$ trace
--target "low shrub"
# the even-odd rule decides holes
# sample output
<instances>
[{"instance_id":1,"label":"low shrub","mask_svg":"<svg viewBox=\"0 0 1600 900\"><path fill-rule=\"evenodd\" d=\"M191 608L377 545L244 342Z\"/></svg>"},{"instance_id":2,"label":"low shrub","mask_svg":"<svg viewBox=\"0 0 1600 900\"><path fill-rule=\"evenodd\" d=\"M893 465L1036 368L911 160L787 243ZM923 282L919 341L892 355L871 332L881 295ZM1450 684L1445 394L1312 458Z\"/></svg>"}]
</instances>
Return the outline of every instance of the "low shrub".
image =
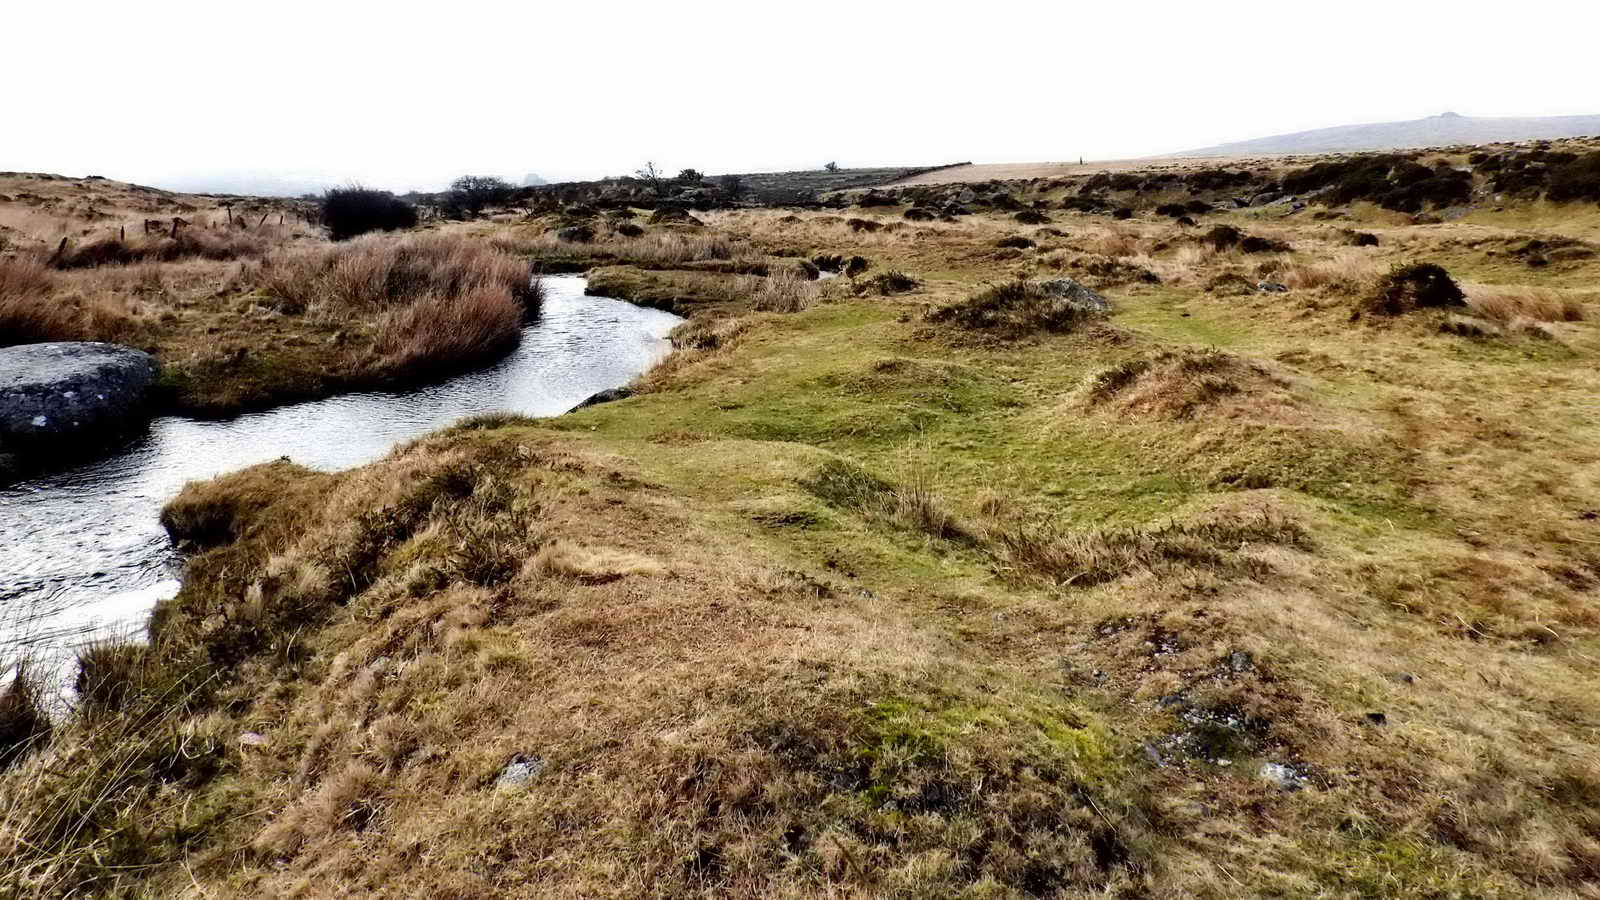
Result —
<instances>
[{"instance_id":1,"label":"low shrub","mask_svg":"<svg viewBox=\"0 0 1600 900\"><path fill-rule=\"evenodd\" d=\"M1230 249L1238 245L1243 238L1243 233L1233 226L1224 224L1215 226L1200 238L1204 242L1219 252Z\"/></svg>"},{"instance_id":2,"label":"low shrub","mask_svg":"<svg viewBox=\"0 0 1600 900\"><path fill-rule=\"evenodd\" d=\"M1021 224L1030 225L1041 225L1050 223L1052 220L1046 215L1035 210L1025 210L1014 214L1013 219Z\"/></svg>"},{"instance_id":3,"label":"low shrub","mask_svg":"<svg viewBox=\"0 0 1600 900\"><path fill-rule=\"evenodd\" d=\"M1416 263L1397 267L1381 278L1375 290L1362 304L1362 310L1378 315L1393 316L1424 308L1444 308L1466 306L1466 295L1442 267L1429 263Z\"/></svg>"},{"instance_id":4,"label":"low shrub","mask_svg":"<svg viewBox=\"0 0 1600 900\"><path fill-rule=\"evenodd\" d=\"M1119 207L1112 212L1112 217L1117 220L1127 220L1132 218L1134 214L1133 209L1126 207Z\"/></svg>"},{"instance_id":5,"label":"low shrub","mask_svg":"<svg viewBox=\"0 0 1600 900\"><path fill-rule=\"evenodd\" d=\"M322 220L329 230L331 239L341 241L374 231L389 231L414 227L418 222L417 209L388 192L354 186L326 191L321 203Z\"/></svg>"},{"instance_id":6,"label":"low shrub","mask_svg":"<svg viewBox=\"0 0 1600 900\"><path fill-rule=\"evenodd\" d=\"M1186 215L1189 211L1185 204L1175 203L1168 203L1159 205L1155 208L1155 212L1159 215L1163 215L1175 219Z\"/></svg>"},{"instance_id":7,"label":"low shrub","mask_svg":"<svg viewBox=\"0 0 1600 900\"><path fill-rule=\"evenodd\" d=\"M1036 246L1034 241L1026 237L1019 235L1013 235L1001 239L996 242L996 246L1002 248L1025 249Z\"/></svg>"},{"instance_id":8,"label":"low shrub","mask_svg":"<svg viewBox=\"0 0 1600 900\"><path fill-rule=\"evenodd\" d=\"M912 207L903 213L904 218L911 221L931 221L938 218L938 214L932 210L920 207Z\"/></svg>"},{"instance_id":9,"label":"low shrub","mask_svg":"<svg viewBox=\"0 0 1600 900\"><path fill-rule=\"evenodd\" d=\"M1391 210L1416 213L1428 205L1440 207L1470 203L1472 192L1472 176L1447 165L1431 168L1397 154L1369 154L1348 159L1319 163L1307 168L1291 172L1283 179L1283 190L1294 194L1322 191L1321 200L1336 206L1362 200L1370 201Z\"/></svg>"},{"instance_id":10,"label":"low shrub","mask_svg":"<svg viewBox=\"0 0 1600 900\"><path fill-rule=\"evenodd\" d=\"M862 288L868 290L874 290L879 294L885 296L912 291L919 286L920 282L908 275L897 270L889 270L863 282Z\"/></svg>"},{"instance_id":11,"label":"low shrub","mask_svg":"<svg viewBox=\"0 0 1600 900\"><path fill-rule=\"evenodd\" d=\"M1554 167L1550 172L1549 179L1548 199L1557 202L1590 201L1600 201L1600 150L1572 159Z\"/></svg>"},{"instance_id":12,"label":"low shrub","mask_svg":"<svg viewBox=\"0 0 1600 900\"><path fill-rule=\"evenodd\" d=\"M1245 253L1280 252L1287 252L1292 249L1290 245L1282 241L1251 235L1243 237L1238 244L1239 249Z\"/></svg>"},{"instance_id":13,"label":"low shrub","mask_svg":"<svg viewBox=\"0 0 1600 900\"><path fill-rule=\"evenodd\" d=\"M851 218L846 220L845 225L853 232L861 232L870 233L880 231L883 227L881 223L876 222L860 218Z\"/></svg>"}]
</instances>

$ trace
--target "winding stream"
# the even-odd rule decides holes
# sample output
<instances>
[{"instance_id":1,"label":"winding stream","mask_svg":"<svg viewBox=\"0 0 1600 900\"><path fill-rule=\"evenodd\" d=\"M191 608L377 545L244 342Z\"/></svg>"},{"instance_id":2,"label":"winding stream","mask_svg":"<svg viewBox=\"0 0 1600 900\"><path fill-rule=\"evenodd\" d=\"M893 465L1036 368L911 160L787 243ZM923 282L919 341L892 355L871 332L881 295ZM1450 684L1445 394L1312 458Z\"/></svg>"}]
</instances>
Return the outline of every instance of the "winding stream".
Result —
<instances>
[{"instance_id":1,"label":"winding stream","mask_svg":"<svg viewBox=\"0 0 1600 900\"><path fill-rule=\"evenodd\" d=\"M99 633L136 630L155 603L177 592L179 561L158 521L159 510L185 483L285 456L303 465L329 471L357 466L383 456L394 446L468 416L497 411L544 417L563 413L594 393L627 383L670 352L666 336L681 318L608 298L585 296L582 277L546 277L547 298L539 320L525 329L518 349L493 366L410 392L348 394L213 422L166 416L154 421L139 440L116 455L0 489L0 661L20 649L42 662L59 664L70 648Z\"/></svg>"}]
</instances>

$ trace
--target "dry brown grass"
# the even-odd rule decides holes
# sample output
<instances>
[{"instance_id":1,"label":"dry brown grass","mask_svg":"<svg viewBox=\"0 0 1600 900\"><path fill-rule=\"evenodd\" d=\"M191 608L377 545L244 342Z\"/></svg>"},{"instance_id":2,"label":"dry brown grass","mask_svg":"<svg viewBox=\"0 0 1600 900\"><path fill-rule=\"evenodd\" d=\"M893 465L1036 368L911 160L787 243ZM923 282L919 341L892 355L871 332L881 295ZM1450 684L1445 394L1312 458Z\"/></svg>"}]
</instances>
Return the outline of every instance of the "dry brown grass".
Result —
<instances>
[{"instance_id":1,"label":"dry brown grass","mask_svg":"<svg viewBox=\"0 0 1600 900\"><path fill-rule=\"evenodd\" d=\"M758 279L752 283L752 307L759 311L786 313L800 312L814 305L822 295L821 283L808 279L793 269L777 271L766 277Z\"/></svg>"},{"instance_id":2,"label":"dry brown grass","mask_svg":"<svg viewBox=\"0 0 1600 900\"><path fill-rule=\"evenodd\" d=\"M1270 278L1296 290L1325 290L1331 293L1352 296L1363 294L1382 272L1382 267L1371 260L1369 254L1353 251L1337 251L1329 259L1309 260L1297 257L1284 260Z\"/></svg>"},{"instance_id":3,"label":"dry brown grass","mask_svg":"<svg viewBox=\"0 0 1600 900\"><path fill-rule=\"evenodd\" d=\"M1161 351L1132 359L1089 375L1082 389L1083 400L1088 406L1114 405L1120 413L1169 419L1188 419L1203 414L1214 415L1218 404L1234 399L1237 413L1259 416L1294 403L1286 390L1287 382L1261 365L1212 348L1198 350Z\"/></svg>"},{"instance_id":4,"label":"dry brown grass","mask_svg":"<svg viewBox=\"0 0 1600 900\"><path fill-rule=\"evenodd\" d=\"M1465 283L1461 287L1467 297L1467 305L1477 315L1504 325L1510 325L1520 320L1530 320L1536 322L1579 322L1585 319L1584 305L1575 298L1552 289L1543 288Z\"/></svg>"}]
</instances>

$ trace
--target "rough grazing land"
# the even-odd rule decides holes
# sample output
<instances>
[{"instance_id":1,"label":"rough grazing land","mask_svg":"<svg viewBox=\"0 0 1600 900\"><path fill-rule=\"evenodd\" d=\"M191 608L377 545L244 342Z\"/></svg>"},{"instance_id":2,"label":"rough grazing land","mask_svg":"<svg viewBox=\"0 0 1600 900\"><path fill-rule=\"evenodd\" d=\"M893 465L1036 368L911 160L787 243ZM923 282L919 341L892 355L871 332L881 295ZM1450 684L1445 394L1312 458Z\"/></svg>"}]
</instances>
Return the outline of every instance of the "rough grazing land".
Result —
<instances>
[{"instance_id":1,"label":"rough grazing land","mask_svg":"<svg viewBox=\"0 0 1600 900\"><path fill-rule=\"evenodd\" d=\"M105 646L85 657L81 707L0 777L0 883L16 894L913 897L1594 897L1600 878L1600 416L1599 207L1544 198L1574 170L1561 146L1462 152L1295 177L1329 184L1283 194L1283 169L1081 178L906 189L867 209L713 211L631 235L598 213L584 243L553 237L561 217L462 232L545 267L604 266L610 290L689 311L674 357L638 382L634 396L551 420L479 419L421 440L368 467L332 476L279 462L188 487L165 511L166 526L192 553L182 594L156 611L148 645ZM1063 277L1110 300L1109 315L1063 314L1045 285ZM1468 166L1467 202L1443 209L1426 197L1452 195Z\"/></svg>"}]
</instances>

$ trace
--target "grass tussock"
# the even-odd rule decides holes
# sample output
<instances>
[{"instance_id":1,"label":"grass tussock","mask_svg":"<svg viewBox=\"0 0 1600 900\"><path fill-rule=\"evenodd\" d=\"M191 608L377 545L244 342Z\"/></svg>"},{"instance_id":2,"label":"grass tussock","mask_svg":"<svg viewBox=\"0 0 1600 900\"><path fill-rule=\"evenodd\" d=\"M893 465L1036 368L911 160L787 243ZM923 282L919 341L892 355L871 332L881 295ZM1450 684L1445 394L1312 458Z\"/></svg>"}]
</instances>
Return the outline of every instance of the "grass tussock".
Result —
<instances>
[{"instance_id":1,"label":"grass tussock","mask_svg":"<svg viewBox=\"0 0 1600 900\"><path fill-rule=\"evenodd\" d=\"M1190 419L1228 398L1243 397L1259 412L1270 400L1280 400L1286 383L1260 366L1214 348L1202 349L1164 350L1151 356L1135 358L1091 374L1085 382L1082 395L1088 406L1115 405L1118 410L1163 419Z\"/></svg>"},{"instance_id":2,"label":"grass tussock","mask_svg":"<svg viewBox=\"0 0 1600 900\"><path fill-rule=\"evenodd\" d=\"M1189 569L1204 569L1228 574L1264 577L1271 571L1244 552L1252 543L1310 550L1308 533L1294 521L1276 516L1264 515L1256 519L1189 522L1173 522L1153 528L1102 529L1083 532L1015 525L994 529L987 538L1012 577L1042 579L1058 586L1090 587L1141 574L1161 575Z\"/></svg>"},{"instance_id":3,"label":"grass tussock","mask_svg":"<svg viewBox=\"0 0 1600 900\"><path fill-rule=\"evenodd\" d=\"M45 702L43 683L27 670L26 666L20 664L13 667L5 684L0 690L0 772L3 772L29 753L44 747L49 741L53 726ZM0 864L0 874L5 870Z\"/></svg>"},{"instance_id":4,"label":"grass tussock","mask_svg":"<svg viewBox=\"0 0 1600 900\"><path fill-rule=\"evenodd\" d=\"M800 312L814 305L822 295L819 282L810 280L796 270L781 270L757 281L751 300L752 307L759 311L786 313Z\"/></svg>"},{"instance_id":5,"label":"grass tussock","mask_svg":"<svg viewBox=\"0 0 1600 900\"><path fill-rule=\"evenodd\" d=\"M24 256L0 257L0 346L49 341L81 340L86 332L78 313L67 305L46 300L54 286L49 268L36 259Z\"/></svg>"},{"instance_id":6,"label":"grass tussock","mask_svg":"<svg viewBox=\"0 0 1600 900\"><path fill-rule=\"evenodd\" d=\"M275 262L263 272L263 292L280 310L328 318L376 318L375 359L367 365L374 374L396 378L432 378L498 357L518 342L522 323L536 316L544 298L542 288L522 261L481 241L458 235L427 235L394 240L377 237L359 238L324 250L304 251Z\"/></svg>"},{"instance_id":7,"label":"grass tussock","mask_svg":"<svg viewBox=\"0 0 1600 900\"><path fill-rule=\"evenodd\" d=\"M875 292L881 296L888 296L912 291L919 287L921 283L915 278L903 272L896 270L889 270L857 283L857 289L871 292Z\"/></svg>"},{"instance_id":8,"label":"grass tussock","mask_svg":"<svg viewBox=\"0 0 1600 900\"><path fill-rule=\"evenodd\" d=\"M1467 306L1477 315L1503 325L1509 325L1520 320L1531 320L1537 322L1579 322L1585 319L1584 305L1576 299L1551 289L1468 283L1461 285Z\"/></svg>"},{"instance_id":9,"label":"grass tussock","mask_svg":"<svg viewBox=\"0 0 1600 900\"><path fill-rule=\"evenodd\" d=\"M856 464L835 459L824 464L801 482L802 487L828 504L942 540L966 540L970 533L937 496L934 477L925 466L910 466L898 485L881 479Z\"/></svg>"},{"instance_id":10,"label":"grass tussock","mask_svg":"<svg viewBox=\"0 0 1600 900\"><path fill-rule=\"evenodd\" d=\"M262 274L262 293L287 311L296 312L332 307L359 310L388 309L428 296L455 299L483 290L503 294L507 299L527 304L530 313L536 314L542 295L525 262L487 242L456 234L436 234L393 239L374 236L321 249L300 251L272 261Z\"/></svg>"},{"instance_id":11,"label":"grass tussock","mask_svg":"<svg viewBox=\"0 0 1600 900\"><path fill-rule=\"evenodd\" d=\"M191 228L165 233L130 237L108 236L72 245L52 260L56 268L69 269L144 263L168 263L191 259L222 261L262 258L286 242L287 235L277 226L265 226L259 230Z\"/></svg>"},{"instance_id":12,"label":"grass tussock","mask_svg":"<svg viewBox=\"0 0 1600 900\"><path fill-rule=\"evenodd\" d=\"M1013 337L1040 332L1070 332L1087 322L1102 317L1103 313L1092 310L1046 287L1046 283L1019 278L983 289L965 299L935 310L927 316L929 321L968 329L986 331Z\"/></svg>"}]
</instances>

